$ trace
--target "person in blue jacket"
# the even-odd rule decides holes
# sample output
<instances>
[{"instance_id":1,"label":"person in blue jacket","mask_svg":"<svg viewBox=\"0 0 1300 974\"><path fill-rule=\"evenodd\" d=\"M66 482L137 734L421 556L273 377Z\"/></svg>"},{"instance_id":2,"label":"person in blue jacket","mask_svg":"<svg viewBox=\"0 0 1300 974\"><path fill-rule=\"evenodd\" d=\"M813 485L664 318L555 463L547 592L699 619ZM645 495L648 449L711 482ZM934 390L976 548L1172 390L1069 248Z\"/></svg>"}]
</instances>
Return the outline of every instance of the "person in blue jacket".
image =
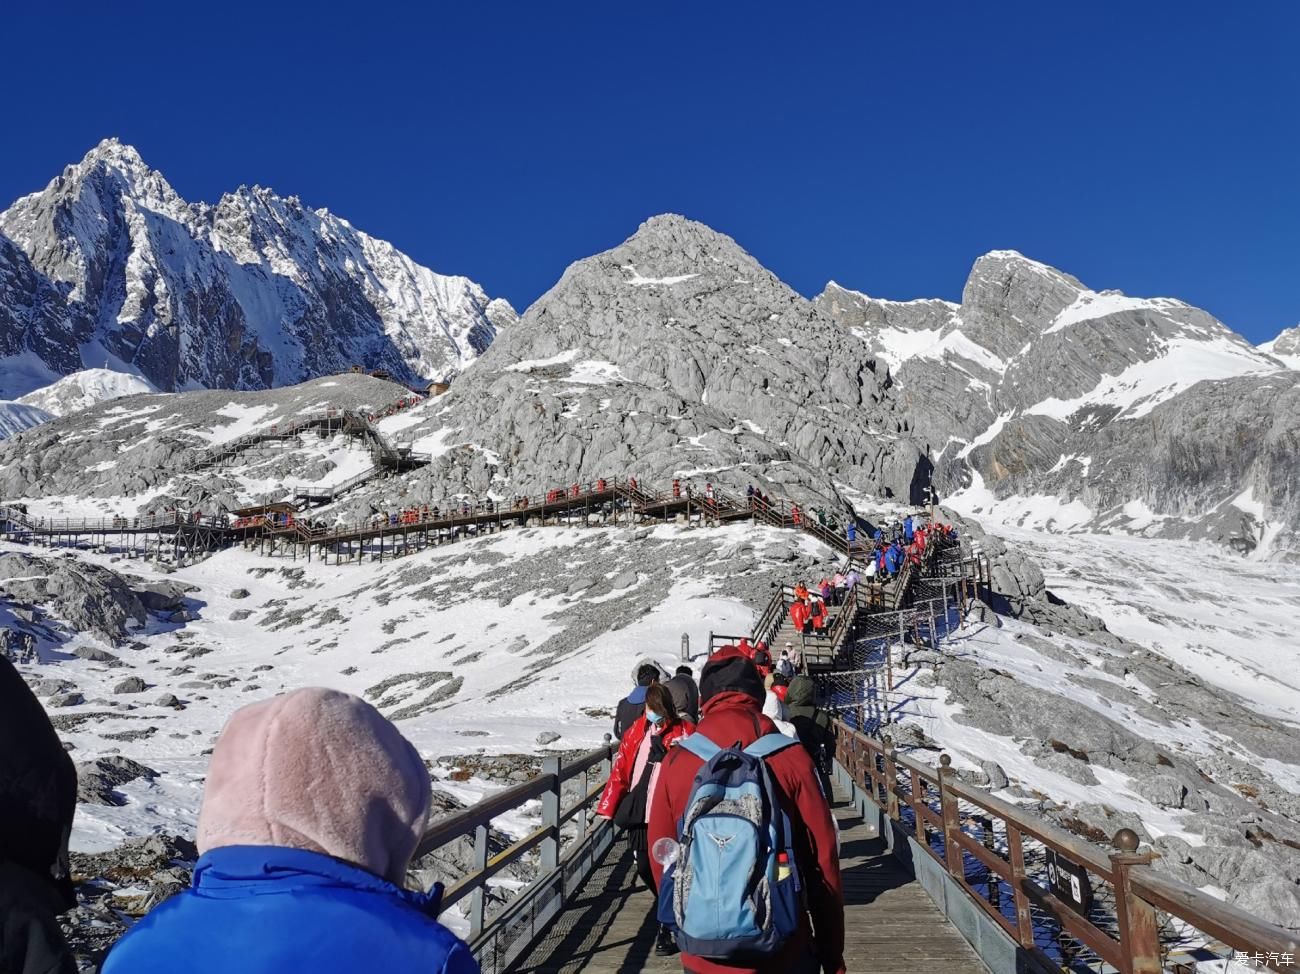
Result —
<instances>
[{"instance_id":1,"label":"person in blue jacket","mask_svg":"<svg viewBox=\"0 0 1300 974\"><path fill-rule=\"evenodd\" d=\"M902 564L902 549L896 543L890 545L885 554L885 569L890 576L897 574Z\"/></svg>"},{"instance_id":2,"label":"person in blue jacket","mask_svg":"<svg viewBox=\"0 0 1300 974\"><path fill-rule=\"evenodd\" d=\"M850 520L847 524L846 529L846 535L849 546L853 546L856 541L856 525L854 521Z\"/></svg>"},{"instance_id":3,"label":"person in blue jacket","mask_svg":"<svg viewBox=\"0 0 1300 974\"><path fill-rule=\"evenodd\" d=\"M912 516L908 515L903 522L903 539L906 544L911 544L914 537L914 522Z\"/></svg>"},{"instance_id":4,"label":"person in blue jacket","mask_svg":"<svg viewBox=\"0 0 1300 974\"><path fill-rule=\"evenodd\" d=\"M402 887L410 861L425 829L433 800L428 773L418 753L375 708L355 696L327 689L302 689L242 708L226 723L211 758L196 838L200 853L191 888L165 901L131 929L108 956L101 974L280 974L291 971L336 974L376 971L475 974L480 970L466 945L436 920L442 885L425 894Z\"/></svg>"}]
</instances>

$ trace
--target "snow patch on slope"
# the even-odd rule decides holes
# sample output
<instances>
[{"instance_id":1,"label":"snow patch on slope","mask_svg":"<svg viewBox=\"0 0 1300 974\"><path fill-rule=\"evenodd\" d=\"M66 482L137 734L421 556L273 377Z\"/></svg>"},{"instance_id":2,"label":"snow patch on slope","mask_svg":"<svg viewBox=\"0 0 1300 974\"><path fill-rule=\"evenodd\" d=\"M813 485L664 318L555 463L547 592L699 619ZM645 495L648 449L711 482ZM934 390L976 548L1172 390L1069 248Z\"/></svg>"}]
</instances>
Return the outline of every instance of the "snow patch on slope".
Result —
<instances>
[{"instance_id":1,"label":"snow patch on slope","mask_svg":"<svg viewBox=\"0 0 1300 974\"><path fill-rule=\"evenodd\" d=\"M157 393L157 389L141 376L103 368L95 368L72 373L45 387L34 391L20 398L19 402L35 406L55 416L63 416L107 400L143 393Z\"/></svg>"},{"instance_id":2,"label":"snow patch on slope","mask_svg":"<svg viewBox=\"0 0 1300 974\"><path fill-rule=\"evenodd\" d=\"M53 414L37 407L20 402L0 401L0 439L4 439L46 422L54 418Z\"/></svg>"},{"instance_id":3,"label":"snow patch on slope","mask_svg":"<svg viewBox=\"0 0 1300 974\"><path fill-rule=\"evenodd\" d=\"M1103 377L1093 389L1076 398L1067 400L1048 398L1025 409L1026 414L1047 416L1064 421L1083 407L1119 407L1121 417L1136 418L1146 415L1159 405L1201 381L1225 379L1248 374L1264 374L1272 370L1267 362L1246 345L1223 338L1200 340L1176 338L1168 341L1161 355L1153 361L1136 363L1117 375Z\"/></svg>"}]
</instances>

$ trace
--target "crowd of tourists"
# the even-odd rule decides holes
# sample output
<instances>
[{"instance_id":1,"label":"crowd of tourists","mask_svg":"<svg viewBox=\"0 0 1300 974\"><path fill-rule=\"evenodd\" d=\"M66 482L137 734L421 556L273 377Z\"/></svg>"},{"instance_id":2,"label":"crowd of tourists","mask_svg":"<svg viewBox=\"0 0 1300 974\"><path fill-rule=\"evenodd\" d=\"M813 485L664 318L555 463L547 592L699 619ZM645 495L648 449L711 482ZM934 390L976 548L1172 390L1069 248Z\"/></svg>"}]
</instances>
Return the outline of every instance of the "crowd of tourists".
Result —
<instances>
[{"instance_id":1,"label":"crowd of tourists","mask_svg":"<svg viewBox=\"0 0 1300 974\"><path fill-rule=\"evenodd\" d=\"M242 707L227 720L211 755L197 827L198 858L190 887L151 910L111 949L102 974L225 974L232 970L260 974L308 968L321 974L408 970L471 974L479 969L467 945L437 921L443 885L422 893L405 888L407 872L434 808L430 776L418 752L372 704L343 692L309 687ZM815 685L798 671L798 652L789 644L776 661L765 646L746 643L722 648L705 662L698 683L688 665L671 674L650 660L636 667L634 690L619 704L615 727L621 743L596 811L624 829L635 850L638 877L656 895L657 953L682 955L683 969L701 974L843 973L844 916L836 828L830 808L827 773L835 746L829 717L814 705ZM77 772L42 707L11 662L0 657L0 973L76 974L77 965L57 918L76 905L67 848L77 801ZM720 869L700 867L710 855Z\"/></svg>"},{"instance_id":2,"label":"crowd of tourists","mask_svg":"<svg viewBox=\"0 0 1300 974\"><path fill-rule=\"evenodd\" d=\"M765 644L742 640L719 650L705 662L697 685L690 667L681 665L671 677L656 661L644 660L634 669L634 689L618 703L613 730L620 743L596 811L622 829L633 851L638 877L655 896L651 921L657 924L655 952L663 957L681 952L683 969L700 974L839 974L844 971L844 910L838 859L838 834L830 806L829 772L835 745L830 716L815 706L815 682L798 672L798 651L789 643L775 662Z\"/></svg>"}]
</instances>

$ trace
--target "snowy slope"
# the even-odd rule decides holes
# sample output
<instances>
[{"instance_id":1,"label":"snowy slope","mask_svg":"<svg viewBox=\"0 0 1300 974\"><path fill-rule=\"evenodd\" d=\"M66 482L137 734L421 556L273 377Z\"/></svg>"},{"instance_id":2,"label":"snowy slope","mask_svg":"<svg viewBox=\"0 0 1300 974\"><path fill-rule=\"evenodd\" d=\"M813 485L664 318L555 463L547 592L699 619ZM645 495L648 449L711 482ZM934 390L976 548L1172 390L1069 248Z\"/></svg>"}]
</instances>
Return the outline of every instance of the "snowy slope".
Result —
<instances>
[{"instance_id":1,"label":"snowy slope","mask_svg":"<svg viewBox=\"0 0 1300 974\"><path fill-rule=\"evenodd\" d=\"M31 356L55 377L92 365L143 375L157 388L169 391L195 387L253 389L286 384L359 365L386 370L405 380L450 378L475 359L514 318L513 309L465 278L437 274L332 214L256 186L225 195L215 206L187 203L133 148L111 139L103 141L41 191L18 200L0 216L0 311L0 357ZM17 396L49 381L35 374L26 389L14 378L3 391Z\"/></svg>"},{"instance_id":2,"label":"snowy slope","mask_svg":"<svg viewBox=\"0 0 1300 974\"><path fill-rule=\"evenodd\" d=\"M64 377L53 383L21 397L20 402L38 407L53 416L62 416L105 401L130 395L158 392L151 383L139 376L103 368L94 368L80 371Z\"/></svg>"},{"instance_id":3,"label":"snowy slope","mask_svg":"<svg viewBox=\"0 0 1300 974\"><path fill-rule=\"evenodd\" d=\"M23 402L0 401L0 439L4 439L48 421L54 417L53 413Z\"/></svg>"}]
</instances>

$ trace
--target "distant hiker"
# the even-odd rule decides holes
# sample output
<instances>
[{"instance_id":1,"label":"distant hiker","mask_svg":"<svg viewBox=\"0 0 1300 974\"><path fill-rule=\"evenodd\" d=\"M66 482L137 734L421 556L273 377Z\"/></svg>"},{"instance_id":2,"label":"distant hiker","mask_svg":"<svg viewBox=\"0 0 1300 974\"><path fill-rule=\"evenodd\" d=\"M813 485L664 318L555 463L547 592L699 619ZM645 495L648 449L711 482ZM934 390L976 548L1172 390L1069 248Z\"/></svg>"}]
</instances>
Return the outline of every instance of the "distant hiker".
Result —
<instances>
[{"instance_id":1,"label":"distant hiker","mask_svg":"<svg viewBox=\"0 0 1300 974\"><path fill-rule=\"evenodd\" d=\"M635 858L637 874L652 892L657 892L658 884L650 864L647 830L650 809L655 797L663 760L679 739L693 732L695 724L680 717L667 686L655 683L647 688L643 715L629 726L621 742L596 809L597 815L611 820L624 831ZM655 946L656 953L662 956L676 953L676 946L668 929L660 923Z\"/></svg>"},{"instance_id":2,"label":"distant hiker","mask_svg":"<svg viewBox=\"0 0 1300 974\"><path fill-rule=\"evenodd\" d=\"M795 675L795 665L791 658L792 644L787 643L786 648L782 650L780 657L775 666L775 671L788 679Z\"/></svg>"},{"instance_id":3,"label":"distant hiker","mask_svg":"<svg viewBox=\"0 0 1300 974\"><path fill-rule=\"evenodd\" d=\"M791 503L791 516L793 524L797 526L801 524L801 513L797 504Z\"/></svg>"},{"instance_id":4,"label":"distant hiker","mask_svg":"<svg viewBox=\"0 0 1300 974\"><path fill-rule=\"evenodd\" d=\"M819 583L818 590L821 597L824 602L831 603L833 594L833 587L829 579L824 577Z\"/></svg>"},{"instance_id":5,"label":"distant hiker","mask_svg":"<svg viewBox=\"0 0 1300 974\"><path fill-rule=\"evenodd\" d=\"M64 939L57 917L77 904L70 876L67 845L77 803L77 776L71 759L64 749L40 703L10 661L0 653L0 971L21 974L76 974L77 964Z\"/></svg>"},{"instance_id":6,"label":"distant hiker","mask_svg":"<svg viewBox=\"0 0 1300 974\"><path fill-rule=\"evenodd\" d=\"M813 607L811 619L811 624L813 629L816 634L826 636L830 621L826 601L817 601Z\"/></svg>"},{"instance_id":7,"label":"distant hiker","mask_svg":"<svg viewBox=\"0 0 1300 974\"><path fill-rule=\"evenodd\" d=\"M674 499L680 499L681 495L681 487L679 479L673 479L672 484L672 495Z\"/></svg>"},{"instance_id":8,"label":"distant hiker","mask_svg":"<svg viewBox=\"0 0 1300 974\"><path fill-rule=\"evenodd\" d=\"M850 520L846 526L846 536L848 544L851 548L856 542L857 527L854 521Z\"/></svg>"},{"instance_id":9,"label":"distant hiker","mask_svg":"<svg viewBox=\"0 0 1300 974\"><path fill-rule=\"evenodd\" d=\"M651 848L664 837L679 843L678 857L668 873L656 857L651 862L656 880L662 883L660 907L675 921L684 970L699 974L799 974L816 971L840 974L845 971L843 905L835 826L808 752L779 735L772 721L761 714L766 695L754 665L734 649L721 651L707 661L701 677L702 719L693 734L680 740L665 757L650 814L647 842ZM771 800L747 803L737 814L712 815L716 803L696 794L696 778L724 795L736 783L761 789ZM745 957L723 956L729 947L766 934L773 943L769 949ZM789 837L783 848L771 848L746 836L768 835L770 829ZM725 780L716 763L705 759L725 749L736 776ZM738 817L753 824L753 832L734 831ZM714 856L713 868L700 868L708 856ZM752 901L761 895L767 910ZM757 887L748 880L760 876Z\"/></svg>"},{"instance_id":10,"label":"distant hiker","mask_svg":"<svg viewBox=\"0 0 1300 974\"><path fill-rule=\"evenodd\" d=\"M643 715L646 690L651 684L660 682L665 675L661 667L652 661L646 660L639 663L634 673L635 688L617 706L613 732L616 739L621 740L629 727Z\"/></svg>"},{"instance_id":11,"label":"distant hiker","mask_svg":"<svg viewBox=\"0 0 1300 974\"><path fill-rule=\"evenodd\" d=\"M794 586L793 595L796 600L807 602L810 597L810 592L806 585L801 581Z\"/></svg>"},{"instance_id":12,"label":"distant hiker","mask_svg":"<svg viewBox=\"0 0 1300 974\"><path fill-rule=\"evenodd\" d=\"M914 522L912 516L908 515L903 522L903 538L906 543L911 543L914 535Z\"/></svg>"},{"instance_id":13,"label":"distant hiker","mask_svg":"<svg viewBox=\"0 0 1300 974\"><path fill-rule=\"evenodd\" d=\"M765 644L760 643L756 648L751 658L755 665L761 676L765 678L773 672L774 666L771 655Z\"/></svg>"},{"instance_id":14,"label":"distant hiker","mask_svg":"<svg viewBox=\"0 0 1300 974\"><path fill-rule=\"evenodd\" d=\"M746 494L747 506L753 508L755 497L755 487L751 484L747 487Z\"/></svg>"},{"instance_id":15,"label":"distant hiker","mask_svg":"<svg viewBox=\"0 0 1300 974\"><path fill-rule=\"evenodd\" d=\"M431 778L418 752L374 707L357 697L332 690L313 688L294 691L241 708L225 724L210 760L197 829L198 858L191 888L171 897L139 921L111 950L102 974L274 974L307 968L318 974L350 974L357 971L431 971L440 974L471 974L480 970L466 945L437 921L442 891L440 883L428 894L403 888L410 861L427 826L432 806Z\"/></svg>"},{"instance_id":16,"label":"distant hiker","mask_svg":"<svg viewBox=\"0 0 1300 974\"><path fill-rule=\"evenodd\" d=\"M678 712L686 719L697 724L699 717L699 690L694 678L693 669L689 666L684 664L678 666L673 677L667 681L666 685L672 696Z\"/></svg>"},{"instance_id":17,"label":"distant hiker","mask_svg":"<svg viewBox=\"0 0 1300 974\"><path fill-rule=\"evenodd\" d=\"M835 754L835 742L831 716L815 705L816 685L812 678L805 676L796 676L791 682L786 695L785 704L788 718L796 728L800 741L813 760L822 778L826 793L830 794L829 774Z\"/></svg>"},{"instance_id":18,"label":"distant hiker","mask_svg":"<svg viewBox=\"0 0 1300 974\"><path fill-rule=\"evenodd\" d=\"M705 496L707 501L711 503L715 498L714 489L711 482L706 482Z\"/></svg>"},{"instance_id":19,"label":"distant hiker","mask_svg":"<svg viewBox=\"0 0 1300 974\"><path fill-rule=\"evenodd\" d=\"M789 618L796 631L802 634L808 634L811 616L807 603L801 600L797 600L789 607Z\"/></svg>"}]
</instances>

